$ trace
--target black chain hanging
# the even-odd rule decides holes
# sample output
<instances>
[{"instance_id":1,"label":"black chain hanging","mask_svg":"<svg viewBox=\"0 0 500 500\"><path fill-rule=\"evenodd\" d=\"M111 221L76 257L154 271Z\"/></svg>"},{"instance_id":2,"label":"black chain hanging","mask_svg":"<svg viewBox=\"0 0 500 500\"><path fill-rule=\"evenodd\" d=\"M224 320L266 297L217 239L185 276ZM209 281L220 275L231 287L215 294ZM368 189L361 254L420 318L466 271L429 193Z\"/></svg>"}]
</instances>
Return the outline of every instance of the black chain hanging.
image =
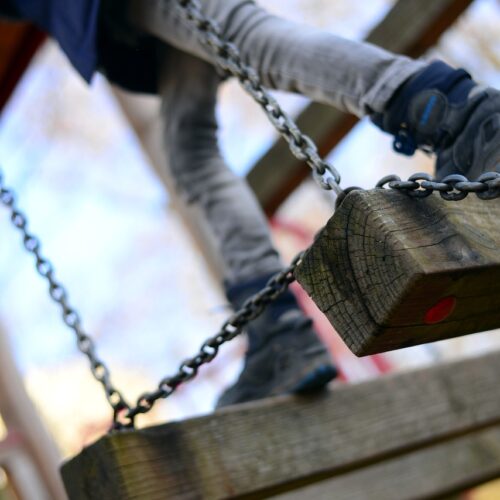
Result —
<instances>
[{"instance_id":1,"label":"black chain hanging","mask_svg":"<svg viewBox=\"0 0 500 500\"><path fill-rule=\"evenodd\" d=\"M240 334L248 323L259 316L269 304L279 297L295 279L294 272L302 258L304 252L298 253L289 266L271 278L263 289L251 297L224 323L216 334L205 341L197 354L181 363L176 373L161 380L155 390L141 395L133 407L111 383L109 369L97 355L94 342L83 330L80 317L74 308L69 305L67 291L55 278L53 266L41 253L39 240L27 230L27 218L16 206L13 191L4 186L0 171L0 202L10 210L12 224L21 231L26 250L34 256L37 270L48 282L50 296L61 308L64 323L75 333L78 348L89 360L93 376L103 387L114 414L112 430L133 429L136 416L148 412L158 400L169 397L182 384L195 378L201 366L212 361L217 355L220 347ZM263 109L272 124L288 143L291 151L297 158L308 163L312 170L314 179L323 189L333 191L337 196L338 205L351 190L361 188L350 188L343 190L340 186L340 175L334 167L319 157L317 148L311 139L302 133L295 123L263 86L254 70L242 62L238 49L231 43L224 40L217 23L203 14L198 0L177 0L178 5L198 32L202 41L213 53L216 64L225 71L237 78L243 87ZM461 175L450 175L439 181L425 173L414 174L405 182L395 175L386 176L377 183L377 187L399 190L414 198L428 197L436 190L443 199L450 201L462 200L470 193L475 193L480 199L489 200L500 197L500 173L489 172L482 175L474 182Z\"/></svg>"},{"instance_id":2,"label":"black chain hanging","mask_svg":"<svg viewBox=\"0 0 500 500\"><path fill-rule=\"evenodd\" d=\"M47 281L50 296L53 301L60 306L63 321L75 335L78 349L88 358L93 376L103 386L108 402L112 407L115 415L119 414L122 410L129 407L122 395L111 383L109 370L97 355L94 341L84 332L79 314L69 303L68 294L65 287L57 281L52 263L41 254L41 245L39 239L28 230L28 224L26 216L17 208L15 197L11 189L5 188L2 172L0 172L0 201L10 212L10 217L14 226L20 231L25 249L35 258L36 271Z\"/></svg>"}]
</instances>

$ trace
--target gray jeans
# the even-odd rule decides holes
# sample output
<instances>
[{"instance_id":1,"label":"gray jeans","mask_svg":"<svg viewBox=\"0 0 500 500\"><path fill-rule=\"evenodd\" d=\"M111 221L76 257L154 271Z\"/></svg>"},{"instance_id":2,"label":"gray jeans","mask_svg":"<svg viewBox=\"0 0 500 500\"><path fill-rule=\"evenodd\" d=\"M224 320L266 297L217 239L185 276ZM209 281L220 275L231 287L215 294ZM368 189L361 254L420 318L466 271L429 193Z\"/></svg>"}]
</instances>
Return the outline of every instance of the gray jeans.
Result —
<instances>
[{"instance_id":1,"label":"gray jeans","mask_svg":"<svg viewBox=\"0 0 500 500\"><path fill-rule=\"evenodd\" d=\"M196 204L200 215L213 234L224 264L225 279L232 283L279 270L283 264L272 244L264 215L247 185L228 168L218 149L215 110L217 89L220 82L217 72L211 64L211 54L200 44L195 30L185 21L174 0L129 0L129 18L141 29L156 36L175 49L168 50L162 74L161 89L165 122L165 143L169 168L180 192L189 203ZM288 21L270 14L251 0L202 0L204 12L219 22L225 37L238 47L244 60L255 69L266 86L301 94L359 116L382 111L394 92L406 79L424 66L423 62L396 55L369 44L347 40L330 33Z\"/></svg>"}]
</instances>

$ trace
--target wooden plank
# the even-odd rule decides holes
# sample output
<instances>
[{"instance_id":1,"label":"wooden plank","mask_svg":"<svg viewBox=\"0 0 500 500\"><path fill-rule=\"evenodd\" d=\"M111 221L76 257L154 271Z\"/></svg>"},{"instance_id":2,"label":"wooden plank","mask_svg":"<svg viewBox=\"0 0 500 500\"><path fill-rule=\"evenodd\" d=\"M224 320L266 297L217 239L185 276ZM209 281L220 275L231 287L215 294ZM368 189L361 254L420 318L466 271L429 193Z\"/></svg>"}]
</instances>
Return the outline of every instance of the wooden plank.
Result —
<instances>
[{"instance_id":1,"label":"wooden plank","mask_svg":"<svg viewBox=\"0 0 500 500\"><path fill-rule=\"evenodd\" d=\"M132 432L124 432L105 437L64 465L62 472L67 490L71 499L104 498L108 499L221 498L252 496L256 498L291 490L418 449L500 423L500 401L498 383L500 375L500 352L478 358L382 378L358 385L338 387L334 391L315 398L282 397L228 408L207 416Z\"/></svg>"},{"instance_id":2,"label":"wooden plank","mask_svg":"<svg viewBox=\"0 0 500 500\"><path fill-rule=\"evenodd\" d=\"M399 0L379 25L373 29L366 38L367 41L393 52L418 57L436 43L440 36L472 2L472 0ZM285 142L279 139L261 158L249 172L247 179L267 214L272 215L289 194L306 178L310 175L310 168L303 162L298 161L291 155ZM351 129L356 124L357 119L323 104L312 103L297 117L297 123L301 129L315 141L322 156L327 155Z\"/></svg>"},{"instance_id":3,"label":"wooden plank","mask_svg":"<svg viewBox=\"0 0 500 500\"><path fill-rule=\"evenodd\" d=\"M273 497L277 500L301 500L305 499L324 500L338 499L347 500L369 499L374 500L409 500L439 498L466 490L496 478L500 477L500 428L496 427L424 449L393 459L302 488Z\"/></svg>"},{"instance_id":4,"label":"wooden plank","mask_svg":"<svg viewBox=\"0 0 500 500\"><path fill-rule=\"evenodd\" d=\"M493 329L500 327L500 200L483 201L472 195L459 202L445 201L436 193L425 199L416 199L392 190L377 189L369 191L355 191L348 196L309 249L296 272L296 278L331 322L351 350L358 355L366 355Z\"/></svg>"}]
</instances>

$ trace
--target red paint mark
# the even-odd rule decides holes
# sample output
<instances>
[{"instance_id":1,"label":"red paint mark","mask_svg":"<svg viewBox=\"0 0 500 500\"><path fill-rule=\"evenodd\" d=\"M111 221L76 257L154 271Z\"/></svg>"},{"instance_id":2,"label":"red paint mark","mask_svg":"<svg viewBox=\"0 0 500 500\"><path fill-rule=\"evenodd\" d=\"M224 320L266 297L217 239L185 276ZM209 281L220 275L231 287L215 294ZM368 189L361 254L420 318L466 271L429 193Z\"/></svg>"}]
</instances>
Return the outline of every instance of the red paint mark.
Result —
<instances>
[{"instance_id":1,"label":"red paint mark","mask_svg":"<svg viewBox=\"0 0 500 500\"><path fill-rule=\"evenodd\" d=\"M430 325L435 324L441 322L450 316L454 310L456 306L457 301L455 297L449 296L439 301L432 307L427 311L424 318L424 322Z\"/></svg>"}]
</instances>

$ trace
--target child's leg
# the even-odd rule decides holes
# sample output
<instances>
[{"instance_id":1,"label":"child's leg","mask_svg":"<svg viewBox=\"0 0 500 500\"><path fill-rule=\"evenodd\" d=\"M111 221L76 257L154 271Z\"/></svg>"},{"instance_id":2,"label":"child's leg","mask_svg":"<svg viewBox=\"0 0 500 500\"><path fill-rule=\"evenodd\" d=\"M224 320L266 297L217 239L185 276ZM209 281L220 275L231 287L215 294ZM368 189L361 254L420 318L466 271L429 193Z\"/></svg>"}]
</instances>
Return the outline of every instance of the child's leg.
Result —
<instances>
[{"instance_id":1,"label":"child's leg","mask_svg":"<svg viewBox=\"0 0 500 500\"><path fill-rule=\"evenodd\" d=\"M270 14L250 0L202 0L204 14L218 21L226 39L234 42L241 52L242 58L256 70L266 86L300 93L318 101L327 103L359 116L383 111L387 102L402 82L425 66L422 62L396 55L369 44L347 40L325 31L291 22ZM200 42L194 27L187 24L175 0L129 0L129 17L135 25L174 46L209 61L213 57Z\"/></svg>"},{"instance_id":2,"label":"child's leg","mask_svg":"<svg viewBox=\"0 0 500 500\"><path fill-rule=\"evenodd\" d=\"M186 53L171 49L166 51L166 66L162 72L161 91L165 124L164 137L169 169L180 195L191 205L196 207L202 221L213 235L225 270L225 278L228 283L239 282L244 279L276 272L282 267L279 257L272 244L266 219L253 194L244 181L229 169L220 153L217 140L217 124L215 112L217 90L220 80L213 66Z\"/></svg>"},{"instance_id":3,"label":"child's leg","mask_svg":"<svg viewBox=\"0 0 500 500\"><path fill-rule=\"evenodd\" d=\"M213 66L184 52L170 48L161 80L165 126L164 134L168 165L181 196L197 210L204 223L213 235L224 265L227 297L235 309L239 309L249 296L261 290L271 275L283 268L278 255L273 247L265 218L250 189L244 181L232 173L221 156L217 142L217 124L215 114L216 95L219 79ZM286 291L266 309L264 313L247 327L249 348L245 361L245 367L236 384L224 393L218 404L222 406L288 392L315 390L327 384L337 373L326 350L313 331L311 321L303 315L290 291Z\"/></svg>"}]
</instances>

